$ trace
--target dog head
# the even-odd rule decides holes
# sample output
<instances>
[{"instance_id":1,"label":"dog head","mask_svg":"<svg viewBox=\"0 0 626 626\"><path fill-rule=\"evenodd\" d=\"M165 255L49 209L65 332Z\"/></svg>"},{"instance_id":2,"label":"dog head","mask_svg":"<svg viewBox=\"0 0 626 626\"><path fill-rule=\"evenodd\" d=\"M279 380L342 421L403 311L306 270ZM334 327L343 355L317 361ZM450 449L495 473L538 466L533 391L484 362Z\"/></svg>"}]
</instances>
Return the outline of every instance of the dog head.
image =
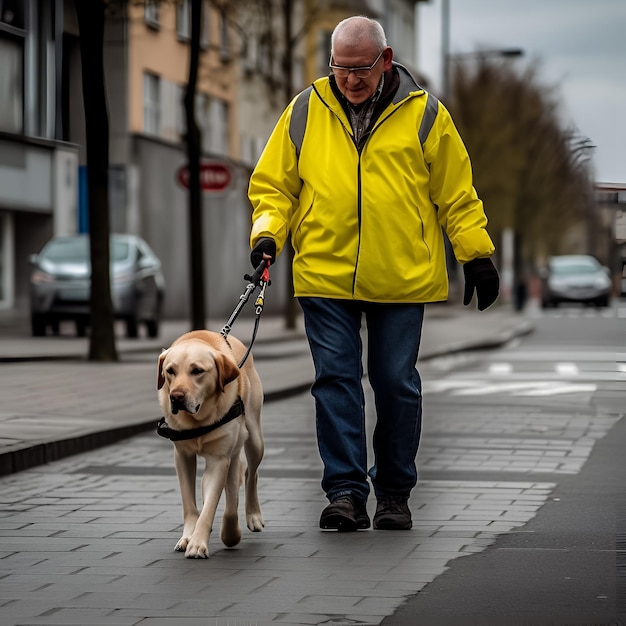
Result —
<instances>
[{"instance_id":1,"label":"dog head","mask_svg":"<svg viewBox=\"0 0 626 626\"><path fill-rule=\"evenodd\" d=\"M210 399L217 401L227 385L239 376L240 370L231 356L214 348L201 340L188 340L173 345L158 356L157 388L164 411L167 405L174 416L181 410L193 415L198 414L206 401Z\"/></svg>"}]
</instances>

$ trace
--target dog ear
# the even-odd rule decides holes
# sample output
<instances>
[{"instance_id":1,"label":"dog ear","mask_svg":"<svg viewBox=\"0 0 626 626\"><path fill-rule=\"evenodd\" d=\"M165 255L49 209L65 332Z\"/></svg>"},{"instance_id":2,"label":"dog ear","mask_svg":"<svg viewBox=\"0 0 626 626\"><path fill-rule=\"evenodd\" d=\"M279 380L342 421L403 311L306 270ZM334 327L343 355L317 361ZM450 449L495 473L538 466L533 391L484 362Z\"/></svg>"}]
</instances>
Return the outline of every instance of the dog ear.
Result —
<instances>
[{"instance_id":1,"label":"dog ear","mask_svg":"<svg viewBox=\"0 0 626 626\"><path fill-rule=\"evenodd\" d=\"M226 355L220 353L214 356L218 375L218 386L220 391L224 391L224 387L229 383L236 379L240 374L240 370L234 361Z\"/></svg>"},{"instance_id":2,"label":"dog ear","mask_svg":"<svg viewBox=\"0 0 626 626\"><path fill-rule=\"evenodd\" d=\"M163 374L163 370L162 369L164 360L168 350L163 350L159 356L158 360L157 383L157 390L160 390L163 386L165 382L165 378Z\"/></svg>"}]
</instances>

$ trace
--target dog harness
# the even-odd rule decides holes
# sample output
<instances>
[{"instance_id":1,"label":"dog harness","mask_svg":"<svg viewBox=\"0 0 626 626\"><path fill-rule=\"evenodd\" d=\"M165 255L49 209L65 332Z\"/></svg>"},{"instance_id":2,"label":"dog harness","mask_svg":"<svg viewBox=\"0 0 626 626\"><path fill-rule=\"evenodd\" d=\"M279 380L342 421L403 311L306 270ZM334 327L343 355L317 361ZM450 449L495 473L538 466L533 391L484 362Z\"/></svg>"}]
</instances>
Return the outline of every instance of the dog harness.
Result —
<instances>
[{"instance_id":1,"label":"dog harness","mask_svg":"<svg viewBox=\"0 0 626 626\"><path fill-rule=\"evenodd\" d=\"M236 401L225 415L217 421L209 425L187 430L176 430L168 427L165 417L161 418L157 426L157 434L172 441L176 441L187 440L199 437L208 433L231 421L245 413L245 408L243 402L239 396Z\"/></svg>"}]
</instances>

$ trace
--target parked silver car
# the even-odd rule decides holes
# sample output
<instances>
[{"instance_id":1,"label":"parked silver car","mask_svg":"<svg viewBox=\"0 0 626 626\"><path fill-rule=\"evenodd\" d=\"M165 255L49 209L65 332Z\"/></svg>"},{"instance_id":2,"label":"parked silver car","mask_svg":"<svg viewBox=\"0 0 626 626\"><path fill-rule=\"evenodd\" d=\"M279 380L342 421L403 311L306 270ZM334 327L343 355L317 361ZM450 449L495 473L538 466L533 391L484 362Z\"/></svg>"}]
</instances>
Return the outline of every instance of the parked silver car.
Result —
<instances>
[{"instance_id":1,"label":"parked silver car","mask_svg":"<svg viewBox=\"0 0 626 626\"><path fill-rule=\"evenodd\" d=\"M561 303L573 303L594 304L598 306L609 306L612 287L612 283L609 269L601 265L595 257L588 255L563 255L551 257L546 268L542 271L541 300L543 308L557 306Z\"/></svg>"},{"instance_id":2,"label":"parked silver car","mask_svg":"<svg viewBox=\"0 0 626 626\"><path fill-rule=\"evenodd\" d=\"M84 336L90 321L90 243L88 235L54 237L50 240L39 253L31 256L30 297L32 335L37 336L45 335L47 327L51 326L54 333L58 333L60 321L74 320L78 336ZM165 289L165 285L160 261L145 241L137 236L116 234L110 237L110 261L111 291L115 318L125 320L127 337L137 337L139 323L145 323L149 337L157 337Z\"/></svg>"}]
</instances>

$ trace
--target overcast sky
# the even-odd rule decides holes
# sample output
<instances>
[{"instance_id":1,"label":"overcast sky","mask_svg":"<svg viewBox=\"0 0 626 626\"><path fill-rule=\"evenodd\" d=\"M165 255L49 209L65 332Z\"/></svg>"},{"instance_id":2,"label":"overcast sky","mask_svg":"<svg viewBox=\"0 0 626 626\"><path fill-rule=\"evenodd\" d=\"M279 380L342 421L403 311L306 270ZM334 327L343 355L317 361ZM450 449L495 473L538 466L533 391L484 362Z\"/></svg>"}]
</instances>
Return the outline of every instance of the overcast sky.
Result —
<instances>
[{"instance_id":1,"label":"overcast sky","mask_svg":"<svg viewBox=\"0 0 626 626\"><path fill-rule=\"evenodd\" d=\"M514 62L521 65L538 62L540 83L557 89L555 94L562 107L563 128L573 126L595 146L592 162L597 182L626 183L626 0L450 0L450 54L461 54L483 49L522 48L525 56ZM419 69L438 90L441 82L441 0L432 0L425 4L419 4L417 57Z\"/></svg>"}]
</instances>

